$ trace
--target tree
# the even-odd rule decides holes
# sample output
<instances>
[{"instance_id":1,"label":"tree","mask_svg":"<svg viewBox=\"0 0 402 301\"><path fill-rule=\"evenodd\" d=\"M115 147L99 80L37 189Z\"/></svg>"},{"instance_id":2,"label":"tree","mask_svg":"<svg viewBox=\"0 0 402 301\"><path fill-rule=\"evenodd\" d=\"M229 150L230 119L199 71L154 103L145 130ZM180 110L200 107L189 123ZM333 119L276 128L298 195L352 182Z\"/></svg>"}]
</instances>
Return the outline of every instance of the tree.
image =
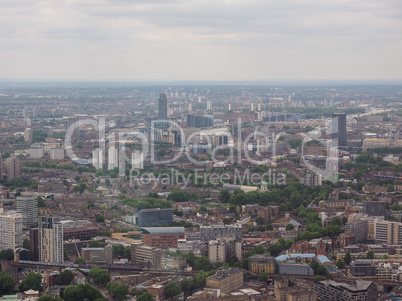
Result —
<instances>
[{"instance_id":1,"label":"tree","mask_svg":"<svg viewBox=\"0 0 402 301\"><path fill-rule=\"evenodd\" d=\"M128 294L129 293L128 286L123 284L118 283L114 283L109 286L109 285L110 283L108 285L109 287L108 288L109 293L113 296L114 299L119 300L124 300Z\"/></svg>"},{"instance_id":2,"label":"tree","mask_svg":"<svg viewBox=\"0 0 402 301\"><path fill-rule=\"evenodd\" d=\"M351 263L352 259L350 252L347 252L344 257L344 261L346 265L349 265Z\"/></svg>"},{"instance_id":3,"label":"tree","mask_svg":"<svg viewBox=\"0 0 402 301\"><path fill-rule=\"evenodd\" d=\"M55 298L51 295L47 294L43 294L43 295L39 297L37 301L54 301L59 300Z\"/></svg>"},{"instance_id":4,"label":"tree","mask_svg":"<svg viewBox=\"0 0 402 301\"><path fill-rule=\"evenodd\" d=\"M65 271L61 272L58 278L58 281L60 285L70 285L71 283L74 279L74 274L69 270L63 270Z\"/></svg>"},{"instance_id":5,"label":"tree","mask_svg":"<svg viewBox=\"0 0 402 301\"><path fill-rule=\"evenodd\" d=\"M169 282L166 288L166 295L171 298L172 298L180 294L181 293L181 289L177 282L175 281L169 281Z\"/></svg>"},{"instance_id":6,"label":"tree","mask_svg":"<svg viewBox=\"0 0 402 301\"><path fill-rule=\"evenodd\" d=\"M99 284L104 285L108 283L110 279L109 273L107 269L101 269L97 267L93 267L88 274L90 278L92 278L96 284Z\"/></svg>"},{"instance_id":7,"label":"tree","mask_svg":"<svg viewBox=\"0 0 402 301\"><path fill-rule=\"evenodd\" d=\"M258 278L259 280L259 281L263 282L267 282L269 277L267 273L263 272L261 273L260 273Z\"/></svg>"},{"instance_id":8,"label":"tree","mask_svg":"<svg viewBox=\"0 0 402 301\"><path fill-rule=\"evenodd\" d=\"M131 248L132 247L128 246L124 248L124 253L123 257L126 259L130 259L131 257Z\"/></svg>"},{"instance_id":9,"label":"tree","mask_svg":"<svg viewBox=\"0 0 402 301\"><path fill-rule=\"evenodd\" d=\"M345 264L344 260L341 258L339 258L336 263L336 266L340 269L344 268Z\"/></svg>"},{"instance_id":10,"label":"tree","mask_svg":"<svg viewBox=\"0 0 402 301\"><path fill-rule=\"evenodd\" d=\"M182 285L182 290L187 294L189 294L192 290L194 287L194 282L193 280L189 278L185 278L184 280L183 278Z\"/></svg>"},{"instance_id":11,"label":"tree","mask_svg":"<svg viewBox=\"0 0 402 301\"><path fill-rule=\"evenodd\" d=\"M226 224L230 224L232 221L232 219L230 218L225 218L221 221L226 225Z\"/></svg>"},{"instance_id":12,"label":"tree","mask_svg":"<svg viewBox=\"0 0 402 301\"><path fill-rule=\"evenodd\" d=\"M226 203L228 202L230 197L230 193L229 190L225 189L221 189L219 193L218 198L222 203Z\"/></svg>"},{"instance_id":13,"label":"tree","mask_svg":"<svg viewBox=\"0 0 402 301\"><path fill-rule=\"evenodd\" d=\"M105 217L102 215L98 215L100 216L97 216L96 220L98 223L102 223L105 222Z\"/></svg>"},{"instance_id":14,"label":"tree","mask_svg":"<svg viewBox=\"0 0 402 301\"><path fill-rule=\"evenodd\" d=\"M294 225L290 223L286 225L286 230L289 231L293 231L294 229Z\"/></svg>"},{"instance_id":15,"label":"tree","mask_svg":"<svg viewBox=\"0 0 402 301\"><path fill-rule=\"evenodd\" d=\"M375 257L374 252L371 250L370 249L367 253L366 258L369 259L374 259Z\"/></svg>"},{"instance_id":16,"label":"tree","mask_svg":"<svg viewBox=\"0 0 402 301\"><path fill-rule=\"evenodd\" d=\"M232 213L237 213L237 206L235 205L230 205L229 208L229 212Z\"/></svg>"},{"instance_id":17,"label":"tree","mask_svg":"<svg viewBox=\"0 0 402 301\"><path fill-rule=\"evenodd\" d=\"M37 197L38 205L37 203L38 207L46 207L46 203L45 203L43 198L39 196Z\"/></svg>"},{"instance_id":18,"label":"tree","mask_svg":"<svg viewBox=\"0 0 402 301\"><path fill-rule=\"evenodd\" d=\"M167 198L167 200L170 200L174 202L187 202L188 200L188 195L185 191L177 189L173 189L169 194Z\"/></svg>"},{"instance_id":19,"label":"tree","mask_svg":"<svg viewBox=\"0 0 402 301\"><path fill-rule=\"evenodd\" d=\"M275 230L274 229L272 224L267 224L266 226L266 230L269 231Z\"/></svg>"},{"instance_id":20,"label":"tree","mask_svg":"<svg viewBox=\"0 0 402 301\"><path fill-rule=\"evenodd\" d=\"M10 249L6 249L8 250L4 250L0 251L0 260L6 260L13 261L14 259L14 251Z\"/></svg>"},{"instance_id":21,"label":"tree","mask_svg":"<svg viewBox=\"0 0 402 301\"><path fill-rule=\"evenodd\" d=\"M9 274L3 271L1 271L0 274L0 295L3 295L11 293L14 291L16 284L12 276Z\"/></svg>"},{"instance_id":22,"label":"tree","mask_svg":"<svg viewBox=\"0 0 402 301\"><path fill-rule=\"evenodd\" d=\"M258 225L263 225L265 222L264 218L260 216L261 217L257 217L256 222Z\"/></svg>"},{"instance_id":23,"label":"tree","mask_svg":"<svg viewBox=\"0 0 402 301\"><path fill-rule=\"evenodd\" d=\"M102 293L96 288L88 283L84 284L78 284L77 286L71 285L66 287L64 291L64 300L67 301L82 301L86 299L91 300L103 300Z\"/></svg>"},{"instance_id":24,"label":"tree","mask_svg":"<svg viewBox=\"0 0 402 301\"><path fill-rule=\"evenodd\" d=\"M315 278L314 276L314 283L317 283L324 280L326 279L320 276L316 276Z\"/></svg>"},{"instance_id":25,"label":"tree","mask_svg":"<svg viewBox=\"0 0 402 301\"><path fill-rule=\"evenodd\" d=\"M35 272L30 272L20 284L19 287L19 289L21 292L26 291L30 289L35 290L40 290L41 286L42 278L41 274L33 273Z\"/></svg>"},{"instance_id":26,"label":"tree","mask_svg":"<svg viewBox=\"0 0 402 301\"><path fill-rule=\"evenodd\" d=\"M101 236L105 236L110 237L112 236L112 232L110 231L101 231L100 234Z\"/></svg>"},{"instance_id":27,"label":"tree","mask_svg":"<svg viewBox=\"0 0 402 301\"><path fill-rule=\"evenodd\" d=\"M85 263L87 262L83 259L85 258L79 257L77 257L74 262L74 264L83 265L87 264Z\"/></svg>"},{"instance_id":28,"label":"tree","mask_svg":"<svg viewBox=\"0 0 402 301\"><path fill-rule=\"evenodd\" d=\"M278 243L275 243L270 246L269 250L272 256L276 257L277 256L283 251L283 249L282 245Z\"/></svg>"},{"instance_id":29,"label":"tree","mask_svg":"<svg viewBox=\"0 0 402 301\"><path fill-rule=\"evenodd\" d=\"M194 270L201 270L208 271L212 270L213 267L211 262L209 261L208 257L204 256L201 257L195 260L194 265Z\"/></svg>"},{"instance_id":30,"label":"tree","mask_svg":"<svg viewBox=\"0 0 402 301\"><path fill-rule=\"evenodd\" d=\"M147 292L142 293L139 297L138 295L137 301L153 301L153 295Z\"/></svg>"},{"instance_id":31,"label":"tree","mask_svg":"<svg viewBox=\"0 0 402 301\"><path fill-rule=\"evenodd\" d=\"M324 267L326 266L320 265L317 269L316 274L319 275L324 275L324 276L328 275L328 270Z\"/></svg>"}]
</instances>

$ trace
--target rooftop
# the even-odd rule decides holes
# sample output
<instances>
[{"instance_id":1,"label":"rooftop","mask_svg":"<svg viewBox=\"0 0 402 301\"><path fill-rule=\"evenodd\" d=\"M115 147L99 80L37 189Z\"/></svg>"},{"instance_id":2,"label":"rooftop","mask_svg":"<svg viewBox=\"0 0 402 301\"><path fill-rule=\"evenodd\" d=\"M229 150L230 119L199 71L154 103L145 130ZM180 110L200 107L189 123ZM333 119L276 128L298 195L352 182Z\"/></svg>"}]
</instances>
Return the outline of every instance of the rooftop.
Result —
<instances>
[{"instance_id":1,"label":"rooftop","mask_svg":"<svg viewBox=\"0 0 402 301\"><path fill-rule=\"evenodd\" d=\"M143 227L145 228L141 228L143 232L143 234L158 235L169 235L180 234L184 234L184 227Z\"/></svg>"}]
</instances>

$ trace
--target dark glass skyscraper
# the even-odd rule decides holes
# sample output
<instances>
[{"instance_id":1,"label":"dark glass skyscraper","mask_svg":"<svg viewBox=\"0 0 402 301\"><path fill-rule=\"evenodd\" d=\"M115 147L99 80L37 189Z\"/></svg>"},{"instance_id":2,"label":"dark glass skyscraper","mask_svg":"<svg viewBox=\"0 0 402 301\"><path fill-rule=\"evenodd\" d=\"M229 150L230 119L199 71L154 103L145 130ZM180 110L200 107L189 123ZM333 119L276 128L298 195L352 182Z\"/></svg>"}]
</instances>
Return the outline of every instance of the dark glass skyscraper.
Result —
<instances>
[{"instance_id":1,"label":"dark glass skyscraper","mask_svg":"<svg viewBox=\"0 0 402 301\"><path fill-rule=\"evenodd\" d=\"M160 95L159 100L159 104L158 119L161 120L167 120L167 100L166 93L162 92ZM166 123L165 128L167 125Z\"/></svg>"},{"instance_id":2,"label":"dark glass skyscraper","mask_svg":"<svg viewBox=\"0 0 402 301\"><path fill-rule=\"evenodd\" d=\"M346 146L347 139L346 130L346 113L333 113L332 116L332 139L334 144L337 144L333 146Z\"/></svg>"}]
</instances>

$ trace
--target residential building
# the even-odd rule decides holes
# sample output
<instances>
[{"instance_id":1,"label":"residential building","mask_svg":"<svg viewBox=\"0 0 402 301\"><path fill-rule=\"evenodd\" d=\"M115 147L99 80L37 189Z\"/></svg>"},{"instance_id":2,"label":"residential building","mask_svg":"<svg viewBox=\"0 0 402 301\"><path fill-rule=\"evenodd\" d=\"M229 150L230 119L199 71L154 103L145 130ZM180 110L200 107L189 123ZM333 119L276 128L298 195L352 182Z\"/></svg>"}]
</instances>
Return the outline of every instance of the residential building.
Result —
<instances>
[{"instance_id":1,"label":"residential building","mask_svg":"<svg viewBox=\"0 0 402 301\"><path fill-rule=\"evenodd\" d=\"M20 177L20 161L16 156L12 155L13 156L8 157L5 162L7 171L7 180L12 180Z\"/></svg>"},{"instance_id":2,"label":"residential building","mask_svg":"<svg viewBox=\"0 0 402 301\"><path fill-rule=\"evenodd\" d=\"M0 251L3 250L12 249L13 251L18 247L22 247L22 236L23 232L22 227L22 223L23 219L21 214L17 213L9 212L4 212L0 206Z\"/></svg>"},{"instance_id":3,"label":"residential building","mask_svg":"<svg viewBox=\"0 0 402 301\"><path fill-rule=\"evenodd\" d=\"M114 168L119 166L119 156L118 149L113 146L114 147L110 147L108 151L108 170L113 170Z\"/></svg>"},{"instance_id":4,"label":"residential building","mask_svg":"<svg viewBox=\"0 0 402 301\"><path fill-rule=\"evenodd\" d=\"M162 256L166 255L166 251L160 249L147 246L141 243L133 243L135 244L131 244L131 263L134 264L144 264L148 266L149 267L156 267L160 265L161 259Z\"/></svg>"},{"instance_id":5,"label":"residential building","mask_svg":"<svg viewBox=\"0 0 402 301\"><path fill-rule=\"evenodd\" d=\"M186 259L183 257L178 257L166 255L167 256L162 256L160 260L160 268L170 270L181 270L185 268L186 266Z\"/></svg>"},{"instance_id":6,"label":"residential building","mask_svg":"<svg viewBox=\"0 0 402 301\"><path fill-rule=\"evenodd\" d=\"M25 142L33 142L33 132L31 128L26 128L24 134Z\"/></svg>"},{"instance_id":7,"label":"residential building","mask_svg":"<svg viewBox=\"0 0 402 301\"><path fill-rule=\"evenodd\" d=\"M143 169L144 167L143 163L144 161L144 157L142 151L137 150L133 150L135 151L132 154L132 168L135 169Z\"/></svg>"},{"instance_id":8,"label":"residential building","mask_svg":"<svg viewBox=\"0 0 402 301\"><path fill-rule=\"evenodd\" d=\"M50 151L50 159L53 160L64 160L65 156L65 150L62 148L51 148Z\"/></svg>"},{"instance_id":9,"label":"residential building","mask_svg":"<svg viewBox=\"0 0 402 301\"><path fill-rule=\"evenodd\" d=\"M23 218L23 226L26 228L30 228L37 225L38 219L38 204L37 197L32 196L30 197L25 197L19 196L21 197L17 197L17 212L21 214Z\"/></svg>"},{"instance_id":10,"label":"residential building","mask_svg":"<svg viewBox=\"0 0 402 301\"><path fill-rule=\"evenodd\" d=\"M235 237L236 240L241 240L242 236L242 229L241 225L233 224L235 225L222 225L202 226L200 227L201 239L202 241L206 241L215 240L222 237Z\"/></svg>"},{"instance_id":11,"label":"residential building","mask_svg":"<svg viewBox=\"0 0 402 301\"><path fill-rule=\"evenodd\" d=\"M156 208L154 209L146 209L140 210L138 215L139 225L140 227L144 227L151 226L156 224L160 225L173 223L173 220L174 210L169 208L165 209Z\"/></svg>"},{"instance_id":12,"label":"residential building","mask_svg":"<svg viewBox=\"0 0 402 301\"><path fill-rule=\"evenodd\" d=\"M303 287L293 286L289 287L288 281L289 280L285 279L281 281L279 280L275 280L274 287L275 299L273 300L280 301L317 301L317 293L313 291L310 291Z\"/></svg>"},{"instance_id":13,"label":"residential building","mask_svg":"<svg viewBox=\"0 0 402 301\"><path fill-rule=\"evenodd\" d=\"M402 243L402 223L397 222L383 221L381 222L375 222L374 237L377 242L391 244L389 245L400 244Z\"/></svg>"},{"instance_id":14,"label":"residential building","mask_svg":"<svg viewBox=\"0 0 402 301\"><path fill-rule=\"evenodd\" d=\"M0 181L4 180L3 179L3 159L0 153Z\"/></svg>"},{"instance_id":15,"label":"residential building","mask_svg":"<svg viewBox=\"0 0 402 301\"><path fill-rule=\"evenodd\" d=\"M248 266L250 271L254 273L259 274L263 272L269 274L275 274L277 269L276 268L277 263L276 262L275 258L266 254L256 254L258 255L253 255L249 257L248 262Z\"/></svg>"},{"instance_id":16,"label":"residential building","mask_svg":"<svg viewBox=\"0 0 402 301\"><path fill-rule=\"evenodd\" d=\"M361 243L366 241L368 237L368 220L364 219L359 219L361 220L357 220L346 223L345 228L345 232L348 233L354 234L356 243Z\"/></svg>"},{"instance_id":17,"label":"residential building","mask_svg":"<svg viewBox=\"0 0 402 301\"><path fill-rule=\"evenodd\" d=\"M96 149L92 151L92 165L97 169L101 169L103 168L104 160L105 160L104 151L101 149Z\"/></svg>"},{"instance_id":18,"label":"residential building","mask_svg":"<svg viewBox=\"0 0 402 301\"><path fill-rule=\"evenodd\" d=\"M29 252L31 262L32 261L39 261L39 233L38 228L30 228L29 232L30 234L30 247Z\"/></svg>"},{"instance_id":19,"label":"residential building","mask_svg":"<svg viewBox=\"0 0 402 301\"><path fill-rule=\"evenodd\" d=\"M222 294L228 294L232 292L237 290L243 286L243 271L236 268L232 268L227 270L220 270L214 275L206 278L206 289L219 289Z\"/></svg>"},{"instance_id":20,"label":"residential building","mask_svg":"<svg viewBox=\"0 0 402 301\"><path fill-rule=\"evenodd\" d=\"M364 277L375 277L376 273L376 268L373 263L369 260L356 260L350 264L350 268L349 271L352 276L357 278Z\"/></svg>"},{"instance_id":21,"label":"residential building","mask_svg":"<svg viewBox=\"0 0 402 301\"><path fill-rule=\"evenodd\" d=\"M33 159L39 159L43 157L44 155L44 148L38 143L34 143L36 144L32 144L29 150L30 154L30 158Z\"/></svg>"},{"instance_id":22,"label":"residential building","mask_svg":"<svg viewBox=\"0 0 402 301\"><path fill-rule=\"evenodd\" d=\"M112 265L113 263L113 247L112 245L108 245L102 248L101 247L97 248L81 248L81 256L87 263L104 264L108 264Z\"/></svg>"},{"instance_id":23,"label":"residential building","mask_svg":"<svg viewBox=\"0 0 402 301\"><path fill-rule=\"evenodd\" d=\"M347 300L350 301L373 301L377 300L377 289L375 284L371 281L361 280L357 280L354 285L349 284L335 281L331 280L326 280L318 282L314 285L314 289L318 294L318 298L322 300L329 301Z\"/></svg>"},{"instance_id":24,"label":"residential building","mask_svg":"<svg viewBox=\"0 0 402 301\"><path fill-rule=\"evenodd\" d=\"M58 263L64 263L63 234L63 225L59 223L56 223L55 218L47 216L40 216L38 219L38 229L39 233L38 237L39 245L39 261L43 262Z\"/></svg>"},{"instance_id":25,"label":"residential building","mask_svg":"<svg viewBox=\"0 0 402 301\"><path fill-rule=\"evenodd\" d=\"M147 228L142 228L143 244L151 247L162 248L177 248L179 238L180 239L184 239L184 227L145 227Z\"/></svg>"},{"instance_id":26,"label":"residential building","mask_svg":"<svg viewBox=\"0 0 402 301\"><path fill-rule=\"evenodd\" d=\"M363 213L368 215L369 216L385 216L385 214L386 206L384 201L366 201L364 202L363 203Z\"/></svg>"}]
</instances>

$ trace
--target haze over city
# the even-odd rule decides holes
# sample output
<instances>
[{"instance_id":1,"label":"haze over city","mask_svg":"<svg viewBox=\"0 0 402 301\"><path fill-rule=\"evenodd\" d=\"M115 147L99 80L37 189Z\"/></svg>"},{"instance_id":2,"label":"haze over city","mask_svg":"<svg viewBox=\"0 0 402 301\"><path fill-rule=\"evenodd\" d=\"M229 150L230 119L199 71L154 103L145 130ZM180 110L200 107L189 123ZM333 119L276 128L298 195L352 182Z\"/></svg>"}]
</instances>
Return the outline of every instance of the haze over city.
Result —
<instances>
[{"instance_id":1,"label":"haze over city","mask_svg":"<svg viewBox=\"0 0 402 301\"><path fill-rule=\"evenodd\" d=\"M402 45L402 5L396 0L327 1L309 0L265 1L159 0L143 1L106 0L58 1L23 1L3 0L0 5L0 79L65 80L125 80L148 81L196 80L221 81L312 80L330 79L381 80L402 78L402 61L399 56Z\"/></svg>"}]
</instances>

